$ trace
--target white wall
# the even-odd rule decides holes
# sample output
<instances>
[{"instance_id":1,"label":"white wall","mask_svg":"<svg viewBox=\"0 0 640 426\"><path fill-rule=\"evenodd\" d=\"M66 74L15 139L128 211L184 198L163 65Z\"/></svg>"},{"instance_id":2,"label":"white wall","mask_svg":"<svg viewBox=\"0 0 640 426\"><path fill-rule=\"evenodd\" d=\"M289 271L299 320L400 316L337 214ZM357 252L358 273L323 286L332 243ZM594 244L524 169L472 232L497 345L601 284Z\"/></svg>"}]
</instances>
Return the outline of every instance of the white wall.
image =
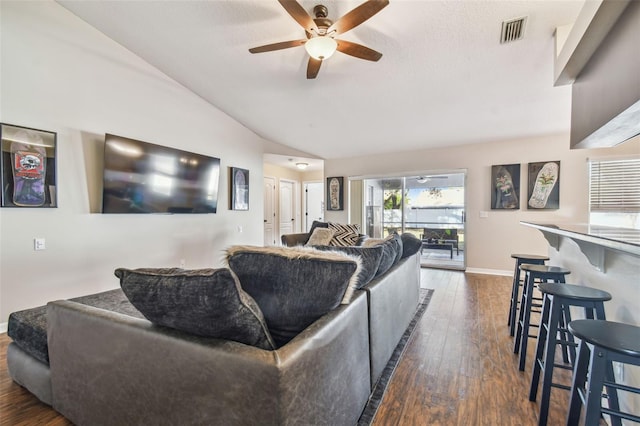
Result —
<instances>
[{"instance_id":1,"label":"white wall","mask_svg":"<svg viewBox=\"0 0 640 426\"><path fill-rule=\"evenodd\" d=\"M53 2L17 2L1 1L0 5L1 27L0 122L57 132L58 209L0 208L0 324L5 323L10 312L43 304L53 299L84 295L119 287L112 271L118 267L144 267L177 266L182 258L188 268L222 266L223 249L233 244L263 244L262 182L263 140L250 131ZM101 201L102 146L106 132L221 158L220 194L217 214L199 215L103 215L99 213ZM250 212L228 211L228 166L242 167L251 170ZM33 237L46 237L46 251L33 251Z\"/></svg>"},{"instance_id":2,"label":"white wall","mask_svg":"<svg viewBox=\"0 0 640 426\"><path fill-rule=\"evenodd\" d=\"M616 155L638 155L640 151L640 136L616 147L590 150L569 150L569 134L565 134L514 141L509 141L450 147L446 148L345 159L325 160L325 176L372 176L418 174L428 171L467 169L467 220L465 232L467 271L502 273L512 273L513 265L512 253L532 253L547 254L549 245L539 231L520 225L520 221L548 223L561 222L588 223L588 171L587 158ZM533 211L526 209L527 163L561 160L560 185L560 210ZM521 163L521 209L517 211L490 210L491 165ZM348 222L346 210L342 212L327 211L326 216L327 221ZM480 211L488 212L488 218L479 218Z\"/></svg>"}]
</instances>

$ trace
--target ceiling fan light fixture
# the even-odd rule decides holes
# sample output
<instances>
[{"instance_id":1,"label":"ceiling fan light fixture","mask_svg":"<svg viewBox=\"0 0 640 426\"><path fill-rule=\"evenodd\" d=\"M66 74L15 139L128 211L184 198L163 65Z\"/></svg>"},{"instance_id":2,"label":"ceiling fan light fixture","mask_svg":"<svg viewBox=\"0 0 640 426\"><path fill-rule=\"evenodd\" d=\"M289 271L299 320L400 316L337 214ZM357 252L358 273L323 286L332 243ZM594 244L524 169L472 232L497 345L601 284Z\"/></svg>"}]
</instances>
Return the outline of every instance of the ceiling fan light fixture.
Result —
<instances>
[{"instance_id":1,"label":"ceiling fan light fixture","mask_svg":"<svg viewBox=\"0 0 640 426\"><path fill-rule=\"evenodd\" d=\"M310 164L302 162L298 162L297 164L296 162L296 167L301 170L305 170L308 166Z\"/></svg>"},{"instance_id":2,"label":"ceiling fan light fixture","mask_svg":"<svg viewBox=\"0 0 640 426\"><path fill-rule=\"evenodd\" d=\"M305 48L308 54L313 58L319 60L325 60L332 56L337 48L337 44L336 40L329 36L317 36L309 39L305 44Z\"/></svg>"}]
</instances>

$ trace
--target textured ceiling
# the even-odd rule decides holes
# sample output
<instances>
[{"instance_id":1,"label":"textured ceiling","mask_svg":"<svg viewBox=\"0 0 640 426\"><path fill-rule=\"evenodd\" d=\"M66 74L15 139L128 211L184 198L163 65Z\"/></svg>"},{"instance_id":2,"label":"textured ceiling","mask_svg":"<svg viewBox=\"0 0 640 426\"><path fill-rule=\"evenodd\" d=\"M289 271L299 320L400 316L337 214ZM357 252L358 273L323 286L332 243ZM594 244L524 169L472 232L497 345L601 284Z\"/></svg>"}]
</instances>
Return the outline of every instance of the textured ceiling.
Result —
<instances>
[{"instance_id":1,"label":"textured ceiling","mask_svg":"<svg viewBox=\"0 0 640 426\"><path fill-rule=\"evenodd\" d=\"M270 43L304 38L304 32L276 0L190 1L78 1L58 0L60 4L264 138L322 158L335 158L530 137L570 130L570 86L553 87L554 28L574 22L584 1L547 0L543 1L444 1L394 0L377 15L339 38L365 45L384 54L379 63L360 60L338 52L324 63L316 80L305 79L307 56L303 47L250 55L248 48ZM527 16L524 39L503 46L499 42L502 21ZM329 8L329 18L335 21L362 1L322 1ZM299 1L309 13L319 0Z\"/></svg>"}]
</instances>

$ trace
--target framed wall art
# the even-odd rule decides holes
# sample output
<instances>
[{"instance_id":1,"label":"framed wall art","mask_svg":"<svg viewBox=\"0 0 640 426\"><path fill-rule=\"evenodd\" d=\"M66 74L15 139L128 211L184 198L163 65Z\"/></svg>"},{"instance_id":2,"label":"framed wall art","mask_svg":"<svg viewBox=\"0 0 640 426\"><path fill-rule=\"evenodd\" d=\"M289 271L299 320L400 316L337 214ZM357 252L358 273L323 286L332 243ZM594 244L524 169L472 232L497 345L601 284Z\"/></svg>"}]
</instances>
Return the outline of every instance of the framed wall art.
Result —
<instances>
[{"instance_id":1,"label":"framed wall art","mask_svg":"<svg viewBox=\"0 0 640 426\"><path fill-rule=\"evenodd\" d=\"M230 167L230 181L231 185L230 192L231 196L230 197L231 210L249 210L249 170L234 167Z\"/></svg>"},{"instance_id":2,"label":"framed wall art","mask_svg":"<svg viewBox=\"0 0 640 426\"><path fill-rule=\"evenodd\" d=\"M516 210L520 208L520 164L508 164L506 165L496 165L492 166L491 181L491 209L503 209Z\"/></svg>"},{"instance_id":3,"label":"framed wall art","mask_svg":"<svg viewBox=\"0 0 640 426\"><path fill-rule=\"evenodd\" d=\"M337 211L344 210L343 199L344 181L344 177L327 177L326 196L326 209L332 211Z\"/></svg>"},{"instance_id":4,"label":"framed wall art","mask_svg":"<svg viewBox=\"0 0 640 426\"><path fill-rule=\"evenodd\" d=\"M528 163L528 201L527 203L528 209L538 210L545 209L559 209L560 167L560 161L551 161L547 162Z\"/></svg>"},{"instance_id":5,"label":"framed wall art","mask_svg":"<svg viewBox=\"0 0 640 426\"><path fill-rule=\"evenodd\" d=\"M57 133L3 123L0 123L1 156L0 169L0 182L2 186L0 205L4 207L57 207L56 184L56 143Z\"/></svg>"}]
</instances>

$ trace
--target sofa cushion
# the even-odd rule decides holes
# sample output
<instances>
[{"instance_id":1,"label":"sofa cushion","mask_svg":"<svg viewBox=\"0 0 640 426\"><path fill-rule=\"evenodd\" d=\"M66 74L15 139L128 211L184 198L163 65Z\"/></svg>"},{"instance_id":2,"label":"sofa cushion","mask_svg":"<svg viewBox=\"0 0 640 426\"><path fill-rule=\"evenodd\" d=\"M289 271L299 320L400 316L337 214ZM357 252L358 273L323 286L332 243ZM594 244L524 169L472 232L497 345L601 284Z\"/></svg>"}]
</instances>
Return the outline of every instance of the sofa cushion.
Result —
<instances>
[{"instance_id":1,"label":"sofa cushion","mask_svg":"<svg viewBox=\"0 0 640 426\"><path fill-rule=\"evenodd\" d=\"M282 346L316 320L342 303L348 303L351 299L356 285L361 263L359 258L342 253L324 252L307 247L273 247L233 246L227 250L227 261L229 266L237 275L243 289L253 297L263 311L269 329L277 345Z\"/></svg>"},{"instance_id":2,"label":"sofa cushion","mask_svg":"<svg viewBox=\"0 0 640 426\"><path fill-rule=\"evenodd\" d=\"M329 228L334 230L335 232L333 239L331 241L330 245L335 246L356 246L360 238L360 229L358 224L342 224L329 222Z\"/></svg>"},{"instance_id":3,"label":"sofa cushion","mask_svg":"<svg viewBox=\"0 0 640 426\"><path fill-rule=\"evenodd\" d=\"M24 351L45 364L49 363L47 336L46 305L34 308L10 313L8 324L8 335ZM142 314L130 303L121 289L116 289L91 295L70 299L75 302L139 318L143 318Z\"/></svg>"},{"instance_id":4,"label":"sofa cushion","mask_svg":"<svg viewBox=\"0 0 640 426\"><path fill-rule=\"evenodd\" d=\"M370 247L381 246L383 250L381 261L375 276L376 277L380 276L388 271L396 262L398 251L398 245L393 233L384 239L370 238L366 239L363 244L364 247Z\"/></svg>"},{"instance_id":5,"label":"sofa cushion","mask_svg":"<svg viewBox=\"0 0 640 426\"><path fill-rule=\"evenodd\" d=\"M326 228L322 228L318 227L313 230L310 236L308 241L307 241L306 245L313 246L328 245L331 241L335 233L334 229Z\"/></svg>"},{"instance_id":6,"label":"sofa cushion","mask_svg":"<svg viewBox=\"0 0 640 426\"><path fill-rule=\"evenodd\" d=\"M349 247L325 246L316 246L315 248L320 250L329 251L340 252L359 257L361 260L362 267L358 276L356 287L359 290L373 279L377 271L381 261L383 253L383 247L379 245L378 246L366 247L351 246Z\"/></svg>"},{"instance_id":7,"label":"sofa cushion","mask_svg":"<svg viewBox=\"0 0 640 426\"><path fill-rule=\"evenodd\" d=\"M121 287L133 305L152 323L176 329L201 336L231 340L268 350L276 349L258 305L249 295L242 290L237 279L229 269L212 269L186 270L174 268L148 269L131 269L118 268L114 273L120 279Z\"/></svg>"},{"instance_id":8,"label":"sofa cushion","mask_svg":"<svg viewBox=\"0 0 640 426\"><path fill-rule=\"evenodd\" d=\"M403 246L402 258L408 257L416 253L420 250L422 245L422 241L414 235L410 233L406 232L401 235Z\"/></svg>"}]
</instances>

